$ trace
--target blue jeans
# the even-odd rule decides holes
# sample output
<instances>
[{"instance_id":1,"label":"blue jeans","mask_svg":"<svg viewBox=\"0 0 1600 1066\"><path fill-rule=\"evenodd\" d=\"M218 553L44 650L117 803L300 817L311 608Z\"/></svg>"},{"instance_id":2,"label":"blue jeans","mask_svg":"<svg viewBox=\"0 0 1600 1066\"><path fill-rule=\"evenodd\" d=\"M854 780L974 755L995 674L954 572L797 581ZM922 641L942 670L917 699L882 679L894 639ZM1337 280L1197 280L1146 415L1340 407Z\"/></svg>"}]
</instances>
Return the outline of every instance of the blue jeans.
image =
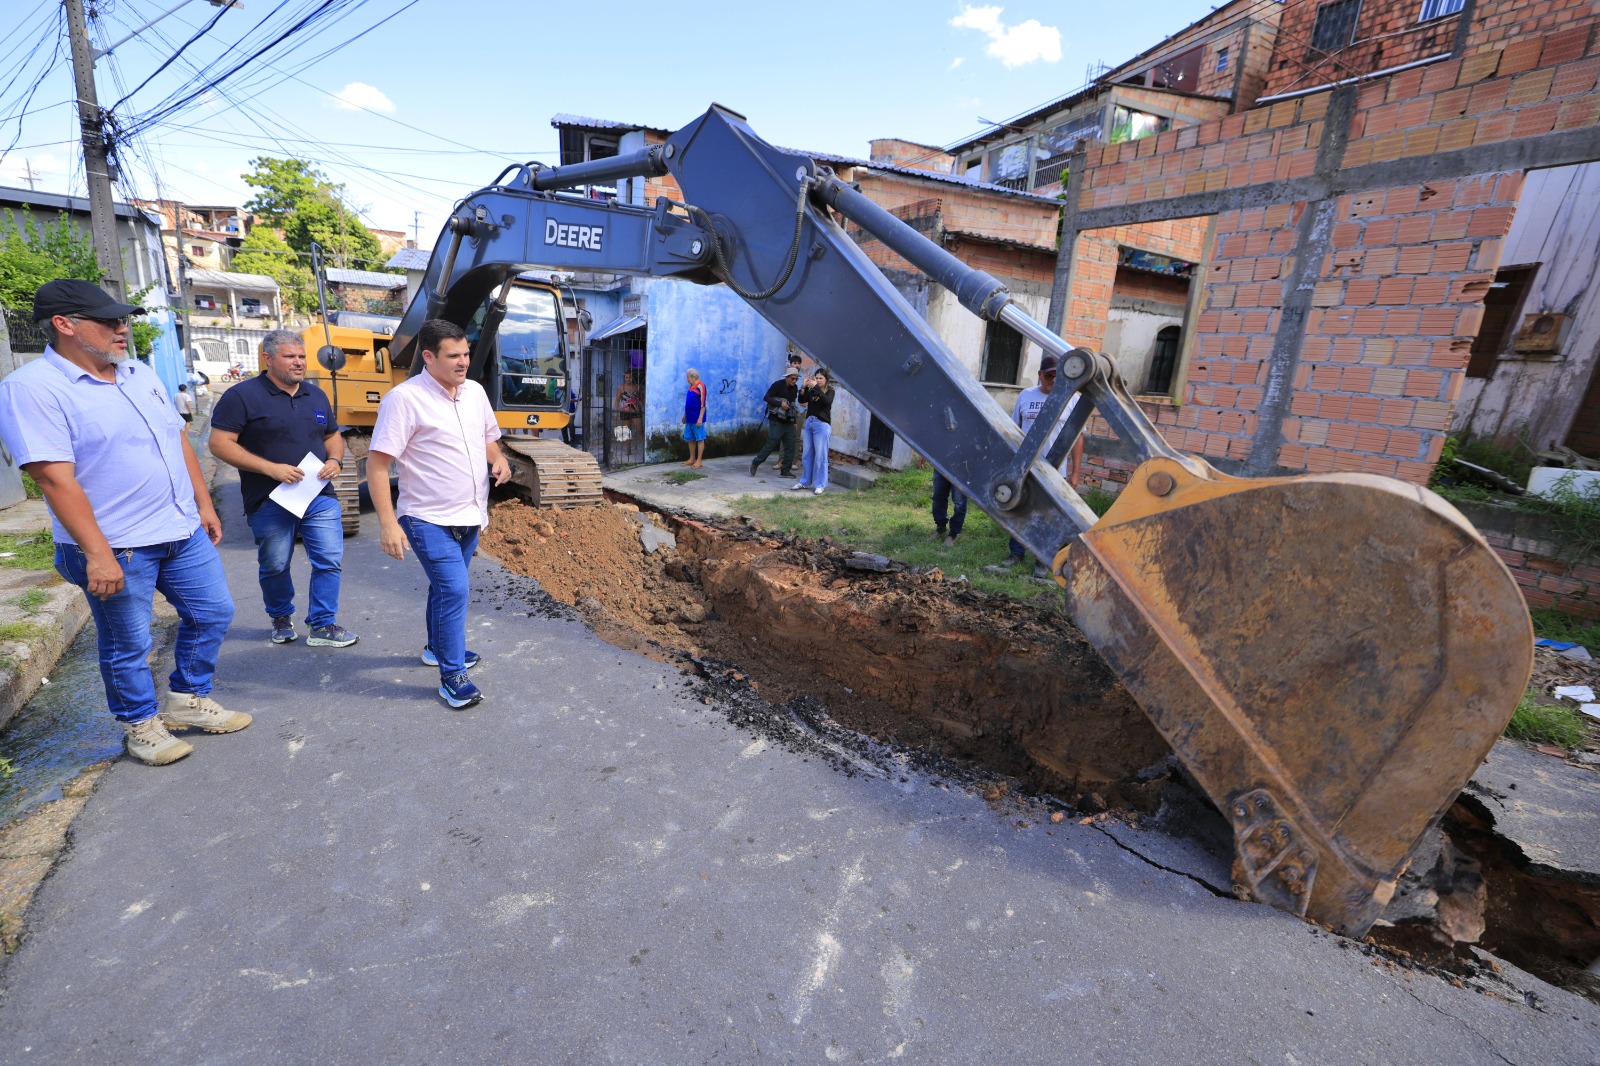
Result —
<instances>
[{"instance_id":1,"label":"blue jeans","mask_svg":"<svg viewBox=\"0 0 1600 1066\"><path fill-rule=\"evenodd\" d=\"M202 528L186 540L117 551L117 560L124 573L124 589L104 601L91 595L86 598L98 632L99 663L109 708L117 720L131 724L151 718L160 711L154 681L147 659L152 649L152 596L158 589L175 607L180 617L173 670L167 681L170 692L208 695L212 688L217 655L235 611L218 553ZM83 589L87 587L86 558L77 545L63 543L56 546L55 568L65 580Z\"/></svg>"},{"instance_id":2,"label":"blue jeans","mask_svg":"<svg viewBox=\"0 0 1600 1066\"><path fill-rule=\"evenodd\" d=\"M337 614L342 571L343 533L339 502L335 497L319 496L311 502L303 518L298 519L290 512L269 499L247 518L258 548L258 578L267 615L272 618L292 617L294 613L294 588L290 566L296 535L302 539L311 568L307 625L314 628L335 624Z\"/></svg>"},{"instance_id":3,"label":"blue jeans","mask_svg":"<svg viewBox=\"0 0 1600 1066\"><path fill-rule=\"evenodd\" d=\"M426 616L428 643L438 660L441 679L465 672L466 620L469 591L468 568L477 546L480 530L477 526L440 526L409 516L402 516L399 521L416 556L429 580Z\"/></svg>"},{"instance_id":4,"label":"blue jeans","mask_svg":"<svg viewBox=\"0 0 1600 1066\"><path fill-rule=\"evenodd\" d=\"M804 427L804 447L803 451L801 484L815 488L828 485L828 447L831 434L831 423L809 416Z\"/></svg>"},{"instance_id":5,"label":"blue jeans","mask_svg":"<svg viewBox=\"0 0 1600 1066\"><path fill-rule=\"evenodd\" d=\"M935 469L933 476L931 513L937 530L944 533L947 525L947 509L953 505L953 514L948 521L948 534L957 538L963 529L968 503L966 495Z\"/></svg>"}]
</instances>

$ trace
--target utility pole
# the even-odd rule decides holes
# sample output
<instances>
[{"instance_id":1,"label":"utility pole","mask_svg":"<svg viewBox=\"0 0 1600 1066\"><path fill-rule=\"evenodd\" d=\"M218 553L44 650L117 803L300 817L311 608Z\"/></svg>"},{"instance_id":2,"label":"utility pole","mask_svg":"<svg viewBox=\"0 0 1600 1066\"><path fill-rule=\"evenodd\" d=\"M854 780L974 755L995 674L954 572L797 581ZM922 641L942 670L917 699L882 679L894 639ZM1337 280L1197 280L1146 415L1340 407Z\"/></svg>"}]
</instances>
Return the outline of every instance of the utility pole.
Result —
<instances>
[{"instance_id":1,"label":"utility pole","mask_svg":"<svg viewBox=\"0 0 1600 1066\"><path fill-rule=\"evenodd\" d=\"M28 184L31 192L36 188L36 179L31 167L31 159L25 159L25 174L24 179Z\"/></svg>"},{"instance_id":2,"label":"utility pole","mask_svg":"<svg viewBox=\"0 0 1600 1066\"><path fill-rule=\"evenodd\" d=\"M94 80L92 48L88 36L83 0L65 0L84 158L84 166L89 192L92 238L104 285L117 300L126 296L122 259L116 236L116 225L108 147L105 143L103 113L98 104Z\"/></svg>"}]
</instances>

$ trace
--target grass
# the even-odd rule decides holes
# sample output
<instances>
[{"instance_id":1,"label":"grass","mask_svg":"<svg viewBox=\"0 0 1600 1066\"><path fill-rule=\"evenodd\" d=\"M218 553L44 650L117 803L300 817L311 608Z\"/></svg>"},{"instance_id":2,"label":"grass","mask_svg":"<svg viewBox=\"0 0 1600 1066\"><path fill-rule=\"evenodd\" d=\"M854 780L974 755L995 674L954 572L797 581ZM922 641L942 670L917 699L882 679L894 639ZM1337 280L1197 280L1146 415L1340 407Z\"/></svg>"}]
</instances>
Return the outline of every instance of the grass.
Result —
<instances>
[{"instance_id":1,"label":"grass","mask_svg":"<svg viewBox=\"0 0 1600 1066\"><path fill-rule=\"evenodd\" d=\"M50 599L49 594L39 587L28 590L15 600L13 602L25 612L32 613Z\"/></svg>"},{"instance_id":2,"label":"grass","mask_svg":"<svg viewBox=\"0 0 1600 1066\"><path fill-rule=\"evenodd\" d=\"M1600 622L1590 621L1549 609L1534 609L1531 613L1536 636L1564 642L1569 641L1578 643L1596 652L1600 652Z\"/></svg>"},{"instance_id":3,"label":"grass","mask_svg":"<svg viewBox=\"0 0 1600 1066\"><path fill-rule=\"evenodd\" d=\"M44 637L51 632L50 627L30 622L13 622L0 625L0 642L28 642Z\"/></svg>"},{"instance_id":4,"label":"grass","mask_svg":"<svg viewBox=\"0 0 1600 1066\"><path fill-rule=\"evenodd\" d=\"M42 499L42 492L32 477L25 470L21 474L23 484L27 498L32 499Z\"/></svg>"},{"instance_id":5,"label":"grass","mask_svg":"<svg viewBox=\"0 0 1600 1066\"><path fill-rule=\"evenodd\" d=\"M9 758L0 757L0 779L12 777L16 772L15 767ZM4 925L1 921L0 925Z\"/></svg>"},{"instance_id":6,"label":"grass","mask_svg":"<svg viewBox=\"0 0 1600 1066\"><path fill-rule=\"evenodd\" d=\"M995 574L983 573L983 567L1001 562L1008 554L1008 534L975 506L969 506L963 531L954 548L929 538L934 528L931 512L932 469L898 470L881 475L872 489L856 492L830 492L818 497L808 493L787 493L771 498L744 497L734 506L738 512L757 518L767 526L814 538L826 537L851 549L874 552L912 566L938 566L950 580L965 575L975 588L1059 608L1062 603L1061 589L1052 582L1047 585L1030 577L1031 567ZM1090 489L1084 499L1101 514L1113 497Z\"/></svg>"},{"instance_id":7,"label":"grass","mask_svg":"<svg viewBox=\"0 0 1600 1066\"><path fill-rule=\"evenodd\" d=\"M686 484L696 480L704 479L706 475L694 470L680 470L671 472L664 476L666 480L678 485Z\"/></svg>"},{"instance_id":8,"label":"grass","mask_svg":"<svg viewBox=\"0 0 1600 1066\"><path fill-rule=\"evenodd\" d=\"M51 532L46 529L30 534L12 535L0 534L0 566L20 569L48 571L54 569L55 548Z\"/></svg>"},{"instance_id":9,"label":"grass","mask_svg":"<svg viewBox=\"0 0 1600 1066\"><path fill-rule=\"evenodd\" d=\"M1507 737L1532 743L1553 745L1570 749L1583 742L1587 736L1587 723L1581 712L1566 706L1552 703L1531 688L1523 697L1505 731Z\"/></svg>"}]
</instances>

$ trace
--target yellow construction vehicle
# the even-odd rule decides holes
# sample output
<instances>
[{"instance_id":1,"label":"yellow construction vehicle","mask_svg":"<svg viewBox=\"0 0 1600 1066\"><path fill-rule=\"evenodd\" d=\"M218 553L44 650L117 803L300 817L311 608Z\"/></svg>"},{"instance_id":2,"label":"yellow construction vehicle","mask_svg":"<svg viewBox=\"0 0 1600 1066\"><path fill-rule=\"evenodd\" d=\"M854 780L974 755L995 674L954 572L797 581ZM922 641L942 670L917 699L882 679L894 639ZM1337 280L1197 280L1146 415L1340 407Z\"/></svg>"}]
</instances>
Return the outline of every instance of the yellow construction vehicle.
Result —
<instances>
[{"instance_id":1,"label":"yellow construction vehicle","mask_svg":"<svg viewBox=\"0 0 1600 1066\"><path fill-rule=\"evenodd\" d=\"M801 349L829 364L838 382L1039 558L1050 560L1074 619L1234 827L1238 884L1257 898L1340 931L1360 935L1376 920L1417 842L1451 803L1507 724L1532 670L1532 627L1518 587L1498 557L1459 512L1426 489L1379 476L1338 474L1266 479L1230 478L1168 444L1123 387L1108 356L1077 348L1027 315L995 277L969 267L808 157L769 146L738 115L717 106L657 146L563 168L517 166L461 201L444 229L420 291L391 338L338 333L333 344L353 358L338 380L340 421L367 427L388 383L422 369L415 338L425 320L443 317L476 332L472 367L509 427L559 426L564 359L554 288L517 282L529 268L668 276L729 286ZM853 221L986 320L1004 322L1060 360L1055 389L1025 435L834 218ZM1140 462L1111 511L1098 519L1058 471L1094 411ZM642 207L563 193L581 186L671 173L687 202ZM530 319L548 323L549 339L529 349L506 338L531 336ZM529 478L547 503L543 459L532 458Z\"/></svg>"},{"instance_id":2,"label":"yellow construction vehicle","mask_svg":"<svg viewBox=\"0 0 1600 1066\"><path fill-rule=\"evenodd\" d=\"M568 405L572 366L560 287L548 282L515 277L463 317L474 350L472 376L483 384L497 412L505 452L513 468L512 485L541 507L595 505L603 500L599 465L589 453L540 436L545 429L559 430L571 423ZM355 535L360 529L359 488L366 479L366 455L379 404L389 389L408 375L409 369L390 358L392 335L361 326L316 323L301 334L308 353L318 353L308 373L333 399L339 424L344 427L348 462L337 483L345 535ZM343 355L344 363L337 371L328 370L330 347Z\"/></svg>"}]
</instances>

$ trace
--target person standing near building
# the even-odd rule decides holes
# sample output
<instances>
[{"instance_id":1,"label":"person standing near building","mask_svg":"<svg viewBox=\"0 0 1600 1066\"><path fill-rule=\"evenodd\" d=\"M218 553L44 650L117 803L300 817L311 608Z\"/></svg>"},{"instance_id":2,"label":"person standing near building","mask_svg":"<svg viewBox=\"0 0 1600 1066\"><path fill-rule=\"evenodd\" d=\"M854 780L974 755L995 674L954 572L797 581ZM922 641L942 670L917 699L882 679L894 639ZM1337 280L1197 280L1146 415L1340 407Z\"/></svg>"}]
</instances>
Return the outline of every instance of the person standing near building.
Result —
<instances>
[{"instance_id":1,"label":"person standing near building","mask_svg":"<svg viewBox=\"0 0 1600 1066\"><path fill-rule=\"evenodd\" d=\"M1036 386L1024 390L1018 395L1013 414L1013 421L1026 433L1031 429L1053 388L1057 374L1058 360L1054 354L1046 353L1041 357ZM1064 464L1063 473L1074 488L1080 483L1083 442L1081 436L1074 444ZM1011 537L1008 546L1008 558L998 565L1007 568L1013 567L1026 560L1026 550L1020 542ZM1080 397L1075 395L1068 400L1061 416L1063 421L1076 405ZM1042 564L1036 566L1034 576L1044 578L1051 576L1049 568ZM1047 452L1054 441L1053 436L1042 451Z\"/></svg>"},{"instance_id":2,"label":"person standing near building","mask_svg":"<svg viewBox=\"0 0 1600 1066\"><path fill-rule=\"evenodd\" d=\"M779 476L785 478L793 477L793 466L795 455L794 438L792 430L796 417L797 384L800 374L799 367L790 365L783 378L773 382L762 398L767 410L768 428L768 439L752 460L750 467L750 476L756 476L761 465L774 450L781 448Z\"/></svg>"},{"instance_id":3,"label":"person standing near building","mask_svg":"<svg viewBox=\"0 0 1600 1066\"><path fill-rule=\"evenodd\" d=\"M804 453L803 448L803 430L806 414L803 403L799 401L797 386L795 416L789 425L789 429L795 461L800 464L803 472ZM803 381L806 375L803 365L803 359L800 353L791 349L787 356L787 365L797 373L796 382Z\"/></svg>"},{"instance_id":4,"label":"person standing near building","mask_svg":"<svg viewBox=\"0 0 1600 1066\"><path fill-rule=\"evenodd\" d=\"M705 425L707 410L706 388L697 370L691 368L686 371L687 387L683 435L688 447L689 456L684 465L693 468L702 467L706 435Z\"/></svg>"},{"instance_id":5,"label":"person standing near building","mask_svg":"<svg viewBox=\"0 0 1600 1066\"><path fill-rule=\"evenodd\" d=\"M946 546L953 547L963 528L968 505L968 497L936 468L933 475L931 510L936 530L929 539L943 541Z\"/></svg>"},{"instance_id":6,"label":"person standing near building","mask_svg":"<svg viewBox=\"0 0 1600 1066\"><path fill-rule=\"evenodd\" d=\"M829 478L828 458L831 435L831 410L836 392L831 379L831 371L819 366L798 393L800 403L806 405L805 437L802 476L795 489L812 488L815 495L824 494Z\"/></svg>"},{"instance_id":7,"label":"person standing near building","mask_svg":"<svg viewBox=\"0 0 1600 1066\"><path fill-rule=\"evenodd\" d=\"M480 702L484 696L466 674L481 658L465 646L470 563L483 527L487 525L488 468L498 486L510 477L510 468L497 442L502 432L482 386L466 378L472 357L464 330L453 323L438 319L426 321L418 332L416 347L425 369L388 391L381 401L368 458L368 481L381 528L380 547L388 555L402 561L408 541L430 581L426 609L427 640L421 660L440 669L439 694L452 709L464 709ZM387 491L390 465L401 462L398 509Z\"/></svg>"},{"instance_id":8,"label":"person standing near building","mask_svg":"<svg viewBox=\"0 0 1600 1066\"><path fill-rule=\"evenodd\" d=\"M215 457L239 470L244 512L258 547L258 579L274 645L297 640L291 560L296 537L303 542L311 570L308 592L307 645L341 648L355 644L359 638L336 622L342 576L343 529L334 480L344 464L344 446L328 396L315 384L305 381L307 359L302 338L287 330L271 330L261 342L262 374L243 381L223 393L213 410L209 449ZM306 475L299 463L308 453L323 463L315 476L325 484L300 517L270 498L279 484L298 484Z\"/></svg>"},{"instance_id":9,"label":"person standing near building","mask_svg":"<svg viewBox=\"0 0 1600 1066\"><path fill-rule=\"evenodd\" d=\"M165 765L189 755L194 748L168 728L193 728L212 733L232 733L251 724L251 714L227 710L211 699L217 655L235 611L216 546L223 533L196 455L157 375L142 363L128 358L128 316L144 309L118 302L88 281L70 279L48 282L35 294L33 320L42 324L49 342L44 355L0 380L0 437L40 488L52 516L56 569L64 579L84 590L97 630L100 670L110 711L124 727L128 753L148 765ZM159 703L151 668L153 595L158 589L175 608L180 618L168 695Z\"/></svg>"},{"instance_id":10,"label":"person standing near building","mask_svg":"<svg viewBox=\"0 0 1600 1066\"><path fill-rule=\"evenodd\" d=\"M195 408L194 399L189 393L186 385L180 385L178 394L174 398L174 402L179 415L187 426L192 424Z\"/></svg>"}]
</instances>

